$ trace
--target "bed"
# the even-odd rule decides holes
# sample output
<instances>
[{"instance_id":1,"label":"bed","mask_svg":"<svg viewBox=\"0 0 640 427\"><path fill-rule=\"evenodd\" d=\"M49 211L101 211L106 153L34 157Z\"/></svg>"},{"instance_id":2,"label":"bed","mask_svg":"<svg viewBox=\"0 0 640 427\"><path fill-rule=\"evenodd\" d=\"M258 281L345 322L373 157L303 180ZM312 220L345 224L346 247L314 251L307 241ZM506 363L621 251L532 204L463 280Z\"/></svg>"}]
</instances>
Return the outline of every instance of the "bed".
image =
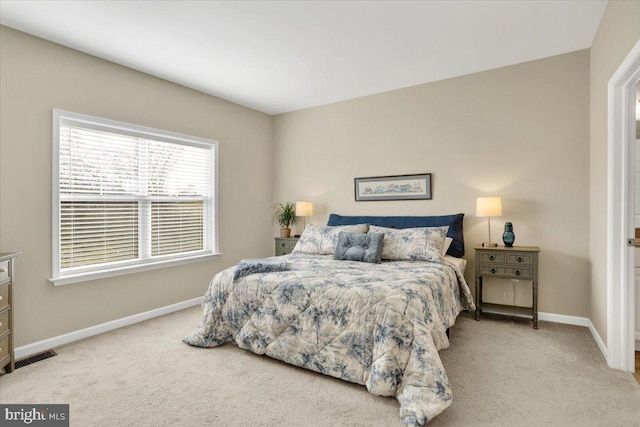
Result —
<instances>
[{"instance_id":1,"label":"bed","mask_svg":"<svg viewBox=\"0 0 640 427\"><path fill-rule=\"evenodd\" d=\"M215 275L204 297L202 319L196 330L183 340L186 344L202 347L214 347L229 343L258 354L263 354L290 364L363 385L373 394L396 397L400 404L400 416L406 425L423 425L451 405L452 397L448 378L437 352L449 346L447 332L461 311L475 309L472 297L463 275L464 262L459 260L464 253L462 234L462 214L437 217L347 217L331 214L327 227L308 225L291 255L272 258L272 262L286 268L268 272L253 272L239 277L241 263ZM367 258L372 256L375 261L352 260L355 254Z\"/></svg>"}]
</instances>

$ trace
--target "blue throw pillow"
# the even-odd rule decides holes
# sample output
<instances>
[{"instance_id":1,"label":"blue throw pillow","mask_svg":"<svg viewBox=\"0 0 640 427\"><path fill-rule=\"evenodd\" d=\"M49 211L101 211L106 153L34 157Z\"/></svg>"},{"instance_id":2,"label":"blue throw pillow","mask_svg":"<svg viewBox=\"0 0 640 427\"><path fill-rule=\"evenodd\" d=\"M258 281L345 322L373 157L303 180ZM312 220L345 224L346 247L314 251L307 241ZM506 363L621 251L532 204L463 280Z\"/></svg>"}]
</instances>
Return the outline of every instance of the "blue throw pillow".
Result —
<instances>
[{"instance_id":1,"label":"blue throw pillow","mask_svg":"<svg viewBox=\"0 0 640 427\"><path fill-rule=\"evenodd\" d=\"M371 233L365 234L342 232L339 235L334 258L337 260L362 261L360 262L381 263L382 245L384 237L384 233Z\"/></svg>"}]
</instances>

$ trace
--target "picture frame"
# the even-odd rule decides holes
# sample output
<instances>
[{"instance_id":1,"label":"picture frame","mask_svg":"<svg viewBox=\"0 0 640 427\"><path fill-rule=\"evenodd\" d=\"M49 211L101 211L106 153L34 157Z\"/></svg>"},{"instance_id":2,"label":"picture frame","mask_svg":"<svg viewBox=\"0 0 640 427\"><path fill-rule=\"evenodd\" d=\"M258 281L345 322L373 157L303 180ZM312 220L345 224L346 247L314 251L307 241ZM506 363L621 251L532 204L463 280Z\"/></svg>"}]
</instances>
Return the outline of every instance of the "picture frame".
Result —
<instances>
[{"instance_id":1,"label":"picture frame","mask_svg":"<svg viewBox=\"0 0 640 427\"><path fill-rule=\"evenodd\" d=\"M432 200L432 180L431 173L425 173L421 174L400 175L354 178L355 201L384 201L407 200Z\"/></svg>"}]
</instances>

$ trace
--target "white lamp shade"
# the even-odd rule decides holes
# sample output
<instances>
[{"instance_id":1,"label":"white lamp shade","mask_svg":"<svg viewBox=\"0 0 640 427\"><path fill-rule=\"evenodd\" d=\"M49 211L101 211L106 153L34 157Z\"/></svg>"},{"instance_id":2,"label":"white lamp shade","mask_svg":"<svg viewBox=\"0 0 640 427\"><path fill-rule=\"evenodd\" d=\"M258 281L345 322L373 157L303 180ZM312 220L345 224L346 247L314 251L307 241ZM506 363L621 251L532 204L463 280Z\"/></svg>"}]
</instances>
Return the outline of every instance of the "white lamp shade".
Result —
<instances>
[{"instance_id":1,"label":"white lamp shade","mask_svg":"<svg viewBox=\"0 0 640 427\"><path fill-rule=\"evenodd\" d=\"M313 214L313 203L309 201L297 201L296 204L296 216L303 217L312 216Z\"/></svg>"},{"instance_id":2,"label":"white lamp shade","mask_svg":"<svg viewBox=\"0 0 640 427\"><path fill-rule=\"evenodd\" d=\"M479 197L476 201L476 216L481 217L495 217L502 216L501 197Z\"/></svg>"}]
</instances>

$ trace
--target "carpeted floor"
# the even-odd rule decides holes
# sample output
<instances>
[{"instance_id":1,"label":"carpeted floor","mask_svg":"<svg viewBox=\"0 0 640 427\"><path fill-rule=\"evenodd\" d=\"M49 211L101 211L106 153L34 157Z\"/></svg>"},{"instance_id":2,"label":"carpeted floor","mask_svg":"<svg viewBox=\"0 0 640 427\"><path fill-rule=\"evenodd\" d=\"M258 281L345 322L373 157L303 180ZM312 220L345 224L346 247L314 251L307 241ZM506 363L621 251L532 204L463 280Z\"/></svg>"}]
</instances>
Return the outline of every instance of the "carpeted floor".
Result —
<instances>
[{"instance_id":1,"label":"carpeted floor","mask_svg":"<svg viewBox=\"0 0 640 427\"><path fill-rule=\"evenodd\" d=\"M370 395L365 388L291 366L241 350L231 345L210 349L191 348L179 341L199 323L199 306L55 349L58 355L0 377L0 403L70 403L71 426L401 426L396 399ZM440 353L454 391L453 405L428 425L437 426L640 426L640 387L632 374L609 369L587 328L541 322L539 331L532 330L529 322L484 317L480 323L462 315L452 330L452 346Z\"/></svg>"}]
</instances>

